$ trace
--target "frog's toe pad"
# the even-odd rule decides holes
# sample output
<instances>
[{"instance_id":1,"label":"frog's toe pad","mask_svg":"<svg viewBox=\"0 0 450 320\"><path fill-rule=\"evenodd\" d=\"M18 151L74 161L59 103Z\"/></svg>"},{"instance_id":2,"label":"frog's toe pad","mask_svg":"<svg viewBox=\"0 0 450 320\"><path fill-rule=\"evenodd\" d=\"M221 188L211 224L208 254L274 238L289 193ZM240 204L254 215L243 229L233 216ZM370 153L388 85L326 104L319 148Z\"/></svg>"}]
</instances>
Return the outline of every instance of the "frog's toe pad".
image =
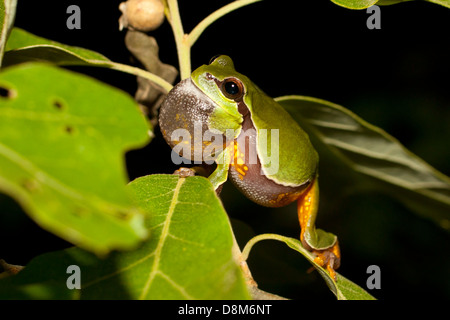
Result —
<instances>
[{"instance_id":1,"label":"frog's toe pad","mask_svg":"<svg viewBox=\"0 0 450 320\"><path fill-rule=\"evenodd\" d=\"M340 253L338 244L337 243L332 247L325 250L314 250L313 253L315 256L314 262L325 268L335 281L336 279L336 274L335 270L339 268L340 264Z\"/></svg>"}]
</instances>

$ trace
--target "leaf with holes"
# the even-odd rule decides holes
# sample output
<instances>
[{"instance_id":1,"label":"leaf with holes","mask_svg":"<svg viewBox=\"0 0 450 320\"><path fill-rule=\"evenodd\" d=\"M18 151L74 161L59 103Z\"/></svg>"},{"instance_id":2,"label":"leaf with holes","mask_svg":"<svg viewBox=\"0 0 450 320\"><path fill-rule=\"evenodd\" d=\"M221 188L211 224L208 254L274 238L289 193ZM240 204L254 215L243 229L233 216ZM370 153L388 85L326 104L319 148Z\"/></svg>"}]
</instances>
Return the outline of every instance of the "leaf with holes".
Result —
<instances>
[{"instance_id":1,"label":"leaf with holes","mask_svg":"<svg viewBox=\"0 0 450 320\"><path fill-rule=\"evenodd\" d=\"M397 198L416 212L434 220L443 228L450 229L450 179L429 165L404 147L401 143L381 129L368 123L343 107L321 99L302 96L284 96L276 99L308 133L315 142L321 157L321 173L328 166L341 189L348 185L355 190L365 187L374 188Z\"/></svg>"},{"instance_id":2,"label":"leaf with holes","mask_svg":"<svg viewBox=\"0 0 450 320\"><path fill-rule=\"evenodd\" d=\"M134 206L124 187L128 181L124 163L124 151L145 145L149 140L147 122L130 96L88 77L54 67L37 64L23 64L16 67L7 68L0 76L0 190L17 200L28 214L43 228L75 244L100 254L105 253L114 248L129 248L135 245L148 234L143 227L143 216Z\"/></svg>"},{"instance_id":3,"label":"leaf with holes","mask_svg":"<svg viewBox=\"0 0 450 320\"><path fill-rule=\"evenodd\" d=\"M175 175L153 175L139 178L129 184L129 189L135 196L137 203L147 212L146 225L153 235L137 249L133 251L111 253L106 259L101 259L83 250L75 248L43 255L36 258L17 275L0 281L0 298L40 298L43 293L50 297L92 299L248 299L249 295L242 273L233 256L234 243L230 224L227 216L209 181L201 177L180 178ZM67 275L66 270L69 265L78 265L82 276L81 289L76 296L66 286ZM34 287L48 289L34 294L30 290Z\"/></svg>"}]
</instances>

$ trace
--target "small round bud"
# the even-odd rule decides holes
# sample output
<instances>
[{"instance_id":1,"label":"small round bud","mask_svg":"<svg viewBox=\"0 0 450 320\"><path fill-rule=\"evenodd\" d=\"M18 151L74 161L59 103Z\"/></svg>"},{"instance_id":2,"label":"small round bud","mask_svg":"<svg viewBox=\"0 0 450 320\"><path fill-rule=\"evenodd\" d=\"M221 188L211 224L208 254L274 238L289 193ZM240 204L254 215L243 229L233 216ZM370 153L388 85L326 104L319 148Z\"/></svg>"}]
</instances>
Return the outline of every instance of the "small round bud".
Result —
<instances>
[{"instance_id":1,"label":"small round bud","mask_svg":"<svg viewBox=\"0 0 450 320\"><path fill-rule=\"evenodd\" d=\"M119 10L124 14L119 18L120 29L127 28L144 32L152 31L160 26L164 20L164 6L161 0L129 0L119 5Z\"/></svg>"}]
</instances>

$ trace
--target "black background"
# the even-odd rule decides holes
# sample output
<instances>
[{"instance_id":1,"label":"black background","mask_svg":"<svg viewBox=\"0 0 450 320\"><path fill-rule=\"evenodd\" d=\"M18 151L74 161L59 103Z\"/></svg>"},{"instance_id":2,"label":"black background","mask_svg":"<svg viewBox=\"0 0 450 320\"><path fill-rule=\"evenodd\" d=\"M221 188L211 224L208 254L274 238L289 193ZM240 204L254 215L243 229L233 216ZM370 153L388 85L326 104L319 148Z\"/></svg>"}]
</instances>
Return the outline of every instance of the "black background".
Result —
<instances>
[{"instance_id":1,"label":"black background","mask_svg":"<svg viewBox=\"0 0 450 320\"><path fill-rule=\"evenodd\" d=\"M381 30L370 30L365 26L369 15L365 10L351 10L340 7L327 0L309 1L266 0L240 9L220 19L207 29L192 49L192 68L207 63L215 54L228 54L233 58L237 70L247 75L270 96L296 94L317 97L345 106L369 122L382 128L400 140L406 147L445 174L449 174L450 66L450 9L422 1L381 7ZM346 197L332 212L319 215L318 226L339 235L343 258L340 273L365 288L368 266L373 264L381 267L381 289L369 291L376 297L382 299L435 298L450 297L449 269L449 235L431 222L418 217L399 203L385 195L372 193ZM15 25L42 37L100 52L114 61L131 64L130 55L124 45L125 31L118 31L119 1L31 1L19 0ZM317 273L307 274L308 265L302 257L280 243L265 242L256 246L249 262L260 288L291 298L334 299ZM12 204L8 214L0 216L0 257L11 263L23 265L38 254L63 248L70 245L39 228L16 205ZM268 232L296 237L299 231L294 205L284 209L265 209L251 203L228 184L222 194L223 203L243 244L253 234ZM146 148L128 153L127 162L130 179L153 173L171 173L175 167L170 162L170 151L156 129L156 137ZM179 5L185 31L189 32L202 18L230 1L180 0ZM133 76L110 70L82 67L71 69L88 74L134 95L136 82ZM151 33L159 43L161 61L178 67L175 45L170 27L166 21L159 29ZM77 4L81 9L81 30L70 30L66 28L67 6ZM4 203L12 200L2 197Z\"/></svg>"}]
</instances>

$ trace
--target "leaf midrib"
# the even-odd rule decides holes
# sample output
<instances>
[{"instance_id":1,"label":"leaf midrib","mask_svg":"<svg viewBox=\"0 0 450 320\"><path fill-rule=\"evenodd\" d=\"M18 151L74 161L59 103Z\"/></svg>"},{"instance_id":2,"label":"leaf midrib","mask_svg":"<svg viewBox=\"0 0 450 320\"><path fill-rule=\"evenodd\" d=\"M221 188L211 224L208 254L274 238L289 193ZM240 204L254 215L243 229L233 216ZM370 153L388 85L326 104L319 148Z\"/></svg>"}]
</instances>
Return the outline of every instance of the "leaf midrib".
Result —
<instances>
[{"instance_id":1,"label":"leaf midrib","mask_svg":"<svg viewBox=\"0 0 450 320\"><path fill-rule=\"evenodd\" d=\"M153 281L155 279L156 275L160 273L159 268L160 261L162 252L166 239L169 235L169 231L171 220L177 204L178 204L178 200L179 194L181 187L185 181L185 178L179 178L173 194L167 214L166 218L164 222L160 237L159 236L158 244L155 250L152 254L154 254L154 258L151 270L148 277L140 296L139 295L139 300L143 300L147 296Z\"/></svg>"}]
</instances>

